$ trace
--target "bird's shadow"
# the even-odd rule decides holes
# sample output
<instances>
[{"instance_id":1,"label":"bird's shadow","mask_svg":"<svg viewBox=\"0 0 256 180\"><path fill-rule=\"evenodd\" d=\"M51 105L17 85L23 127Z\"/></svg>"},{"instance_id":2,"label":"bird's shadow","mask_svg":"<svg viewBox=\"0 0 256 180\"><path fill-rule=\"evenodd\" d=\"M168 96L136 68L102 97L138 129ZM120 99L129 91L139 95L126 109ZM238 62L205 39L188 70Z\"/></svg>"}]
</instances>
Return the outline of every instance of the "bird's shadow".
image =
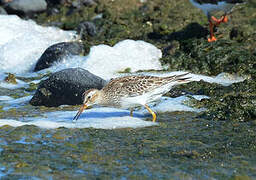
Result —
<instances>
[{"instance_id":1,"label":"bird's shadow","mask_svg":"<svg viewBox=\"0 0 256 180\"><path fill-rule=\"evenodd\" d=\"M209 33L208 29L199 24L195 22L189 24L188 25L179 31L177 31L167 35L163 35L158 32L152 32L148 34L148 38L151 39L163 39L171 41L173 40L182 41L194 38L206 38Z\"/></svg>"},{"instance_id":2,"label":"bird's shadow","mask_svg":"<svg viewBox=\"0 0 256 180\"><path fill-rule=\"evenodd\" d=\"M122 117L129 117L130 115L130 113L128 112L85 112L87 111L83 112L84 113L80 115L79 119L85 118L83 119L97 118L101 119L105 118ZM151 114L147 114L145 115L137 113L133 113L133 117L138 118L144 118L150 115Z\"/></svg>"}]
</instances>

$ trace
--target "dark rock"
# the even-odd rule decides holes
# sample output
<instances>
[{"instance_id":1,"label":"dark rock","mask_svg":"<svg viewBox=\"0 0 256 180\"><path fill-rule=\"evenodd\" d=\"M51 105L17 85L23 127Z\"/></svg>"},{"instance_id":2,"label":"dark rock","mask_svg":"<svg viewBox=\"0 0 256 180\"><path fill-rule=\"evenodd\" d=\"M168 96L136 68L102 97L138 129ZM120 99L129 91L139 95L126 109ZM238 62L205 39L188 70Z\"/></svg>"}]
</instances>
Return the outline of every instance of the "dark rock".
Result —
<instances>
[{"instance_id":1,"label":"dark rock","mask_svg":"<svg viewBox=\"0 0 256 180\"><path fill-rule=\"evenodd\" d=\"M65 57L71 55L78 55L82 53L83 52L83 48L81 44L76 42L61 42L63 43L58 43L51 46L45 50L45 51L39 59L35 67L34 71L38 71L49 67L55 62L59 62L60 61Z\"/></svg>"},{"instance_id":2,"label":"dark rock","mask_svg":"<svg viewBox=\"0 0 256 180\"><path fill-rule=\"evenodd\" d=\"M47 4L45 0L13 0L11 1L6 3L5 6L6 11L10 14L26 15L27 14L35 12L41 12L47 9Z\"/></svg>"},{"instance_id":3,"label":"dark rock","mask_svg":"<svg viewBox=\"0 0 256 180\"><path fill-rule=\"evenodd\" d=\"M55 73L51 75L48 79L41 81L33 97L30 101L30 104L34 106L39 106L56 107L62 105L73 105L82 104L82 94L87 90L91 88L101 89L106 83L106 81L99 77L92 74L88 71L81 68L68 68L70 69L65 69Z\"/></svg>"},{"instance_id":4,"label":"dark rock","mask_svg":"<svg viewBox=\"0 0 256 180\"><path fill-rule=\"evenodd\" d=\"M0 7L0 14L4 15L8 14L7 13L4 8Z\"/></svg>"},{"instance_id":5,"label":"dark rock","mask_svg":"<svg viewBox=\"0 0 256 180\"><path fill-rule=\"evenodd\" d=\"M79 34L82 39L86 39L88 35L91 36L95 36L97 34L96 25L95 27L94 23L87 21L83 21L85 22L81 22L77 27L76 30L78 34Z\"/></svg>"}]
</instances>

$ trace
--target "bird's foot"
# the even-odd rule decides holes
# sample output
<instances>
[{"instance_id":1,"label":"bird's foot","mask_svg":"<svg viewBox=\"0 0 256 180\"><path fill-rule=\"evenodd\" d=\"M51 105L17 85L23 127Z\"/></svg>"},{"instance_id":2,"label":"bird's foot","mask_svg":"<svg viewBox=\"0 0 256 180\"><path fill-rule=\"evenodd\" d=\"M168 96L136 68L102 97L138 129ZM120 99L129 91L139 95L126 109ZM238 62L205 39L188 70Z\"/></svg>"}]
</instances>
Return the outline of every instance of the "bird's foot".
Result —
<instances>
[{"instance_id":1,"label":"bird's foot","mask_svg":"<svg viewBox=\"0 0 256 180\"><path fill-rule=\"evenodd\" d=\"M223 15L223 20L222 21L223 23L227 23L228 22L228 18L226 14L224 17Z\"/></svg>"},{"instance_id":2,"label":"bird's foot","mask_svg":"<svg viewBox=\"0 0 256 180\"><path fill-rule=\"evenodd\" d=\"M216 37L215 36L211 36L213 37L208 38L208 42L213 42L217 41Z\"/></svg>"},{"instance_id":3,"label":"bird's foot","mask_svg":"<svg viewBox=\"0 0 256 180\"><path fill-rule=\"evenodd\" d=\"M133 117L133 108L131 108L130 111L130 116Z\"/></svg>"},{"instance_id":4,"label":"bird's foot","mask_svg":"<svg viewBox=\"0 0 256 180\"><path fill-rule=\"evenodd\" d=\"M155 112L154 112L150 109L148 105L144 105L147 110L152 114L152 121L155 122L156 120L156 116Z\"/></svg>"}]
</instances>

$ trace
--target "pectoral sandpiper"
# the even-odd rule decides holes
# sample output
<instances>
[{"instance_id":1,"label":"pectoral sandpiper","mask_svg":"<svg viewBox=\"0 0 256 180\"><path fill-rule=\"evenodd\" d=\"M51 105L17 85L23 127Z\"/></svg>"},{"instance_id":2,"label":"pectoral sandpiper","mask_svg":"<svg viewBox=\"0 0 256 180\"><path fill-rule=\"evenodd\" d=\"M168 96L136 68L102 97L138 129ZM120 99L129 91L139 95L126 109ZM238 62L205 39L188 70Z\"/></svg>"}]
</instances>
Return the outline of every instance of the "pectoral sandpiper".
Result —
<instances>
[{"instance_id":1,"label":"pectoral sandpiper","mask_svg":"<svg viewBox=\"0 0 256 180\"><path fill-rule=\"evenodd\" d=\"M163 94L167 93L174 85L176 85L191 82L190 77L185 77L188 73L184 74L171 76L167 77L145 76L128 76L112 79L103 89L99 90L95 89L91 89L84 92L84 97L83 104L76 115L73 120L77 120L82 112L89 106L96 104L103 106L113 107L120 108L125 108L130 109L130 115L133 116L133 109L139 106L143 106L151 113L153 118L154 123L156 119L156 114L152 111L148 105L149 103L159 100Z\"/></svg>"},{"instance_id":2,"label":"pectoral sandpiper","mask_svg":"<svg viewBox=\"0 0 256 180\"><path fill-rule=\"evenodd\" d=\"M217 40L215 36L214 35L213 30L214 26L218 26L221 23L225 23L228 21L227 14L231 13L232 9L236 4L243 3L243 0L190 0L191 3L196 7L203 10L207 17L209 22L210 32L210 38L208 38L208 42L213 42ZM219 19L215 18L212 14L219 11L223 11L224 13L224 15Z\"/></svg>"}]
</instances>

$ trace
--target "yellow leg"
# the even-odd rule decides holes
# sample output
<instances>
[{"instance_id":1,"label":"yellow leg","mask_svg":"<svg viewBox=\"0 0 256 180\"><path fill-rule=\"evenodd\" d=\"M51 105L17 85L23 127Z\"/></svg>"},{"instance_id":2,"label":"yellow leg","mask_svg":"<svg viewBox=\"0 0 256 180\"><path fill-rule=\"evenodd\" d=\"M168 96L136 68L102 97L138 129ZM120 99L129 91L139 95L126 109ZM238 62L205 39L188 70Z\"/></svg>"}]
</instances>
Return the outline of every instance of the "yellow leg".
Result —
<instances>
[{"instance_id":1,"label":"yellow leg","mask_svg":"<svg viewBox=\"0 0 256 180\"><path fill-rule=\"evenodd\" d=\"M152 121L155 122L156 120L156 116L155 112L154 112L150 109L148 105L144 105L147 110L151 113L153 118Z\"/></svg>"},{"instance_id":2,"label":"yellow leg","mask_svg":"<svg viewBox=\"0 0 256 180\"><path fill-rule=\"evenodd\" d=\"M133 117L133 108L131 108L130 111L130 116Z\"/></svg>"}]
</instances>

